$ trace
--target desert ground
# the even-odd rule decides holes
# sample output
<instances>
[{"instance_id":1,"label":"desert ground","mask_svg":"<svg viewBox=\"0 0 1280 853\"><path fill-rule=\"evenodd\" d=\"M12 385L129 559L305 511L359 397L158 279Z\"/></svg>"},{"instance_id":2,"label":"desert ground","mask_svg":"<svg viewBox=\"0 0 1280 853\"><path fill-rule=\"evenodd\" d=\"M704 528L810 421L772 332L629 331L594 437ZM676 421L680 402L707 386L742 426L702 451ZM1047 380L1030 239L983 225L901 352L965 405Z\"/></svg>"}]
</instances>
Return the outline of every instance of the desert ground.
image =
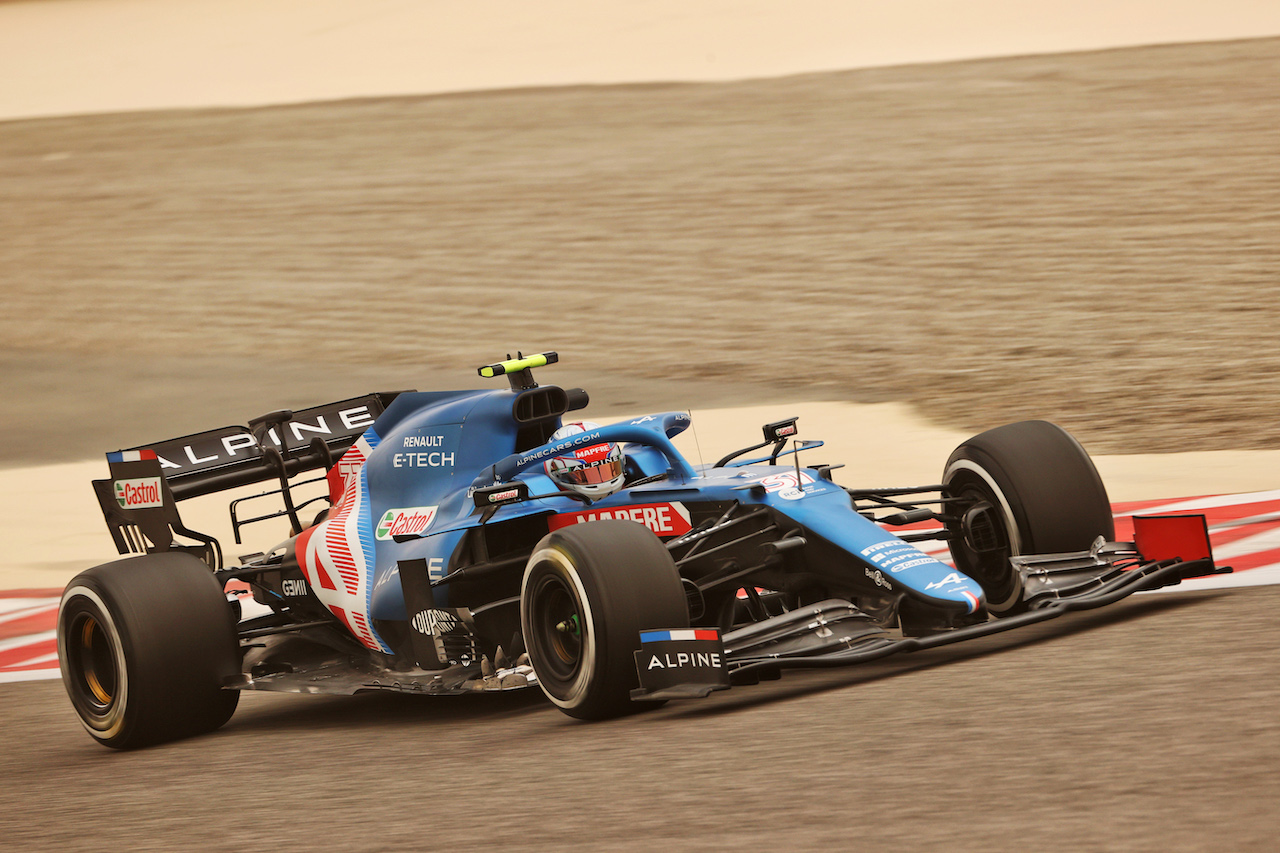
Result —
<instances>
[{"instance_id":1,"label":"desert ground","mask_svg":"<svg viewBox=\"0 0 1280 853\"><path fill-rule=\"evenodd\" d=\"M36 465L92 459L107 451L375 390L475 386L475 367L515 351L558 350L563 361L541 379L591 390L593 417L678 408L704 412L753 403L785 416L828 401L872 407L838 409L846 428L806 434L836 441L849 485L927 482L963 436L1013 419L1044 418L1066 425L1103 463L1117 500L1273 488L1280 474L1280 349L1273 346L1280 313L1274 294L1280 266L1280 104L1272 92L1280 38L858 70L743 82L577 87L342 101L273 108L189 110L38 119L0 123L0 178L6 187L0 265L8 309L0 318L0 456L16 544L7 557L8 586L59 586L105 543L82 469L83 495L31 501L65 470L33 476ZM79 507L66 547L53 555L37 520L50 502ZM756 425L698 434L709 456L749 442ZM909 429L937 437L927 445L904 442Z\"/></svg>"},{"instance_id":2,"label":"desert ground","mask_svg":"<svg viewBox=\"0 0 1280 853\"><path fill-rule=\"evenodd\" d=\"M1069 428L1109 465L1144 453L1138 477L1196 465L1202 493L1232 486L1211 476L1229 452L1243 491L1280 482L1280 309L1274 296L1280 269L1280 39L1260 38L843 70L760 79L566 86L356 98L285 106L199 107L0 121L0 459L9 506L22 511L5 567L26 547L45 578L68 574L87 558L54 503L102 452L372 390L474 386L476 366L515 351L558 350L563 363L539 378L590 389L598 416L689 407L733 431L733 408L851 404L865 470L887 455L904 471L955 437L1018 418L1049 418ZM1156 596L979 647L844 673L809 674L604 726L574 726L534 697L426 705L395 699L250 696L224 731L166 749L110 755L81 733L57 683L0 685L3 837L25 849L242 849L246 843L315 850L314 822L323 815L326 850L404 849L429 842L480 849L713 849L764 842L785 849L1271 850L1277 766L1275 587Z\"/></svg>"},{"instance_id":3,"label":"desert ground","mask_svg":"<svg viewBox=\"0 0 1280 853\"><path fill-rule=\"evenodd\" d=\"M1048 417L1076 432L1095 453L1280 448L1277 274L1280 270L1280 102L1273 95L1280 40L1253 40L853 71L738 83L589 87L337 102L256 110L195 110L14 121L0 125L0 178L5 185L0 260L7 310L0 319L5 409L0 418L4 463L80 459L111 449L374 388L472 384L475 367L513 350L560 350L559 382L584 384L604 407L684 406L793 399L912 403L927 420L971 431L1023 417Z\"/></svg>"}]
</instances>

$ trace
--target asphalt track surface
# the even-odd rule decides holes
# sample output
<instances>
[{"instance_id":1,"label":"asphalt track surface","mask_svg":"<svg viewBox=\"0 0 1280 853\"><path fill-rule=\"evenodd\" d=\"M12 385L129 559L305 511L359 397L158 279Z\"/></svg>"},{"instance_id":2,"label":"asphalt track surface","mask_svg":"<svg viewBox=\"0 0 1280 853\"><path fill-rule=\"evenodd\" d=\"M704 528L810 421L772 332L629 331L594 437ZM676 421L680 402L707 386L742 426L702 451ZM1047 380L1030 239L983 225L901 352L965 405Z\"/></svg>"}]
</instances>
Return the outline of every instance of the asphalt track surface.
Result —
<instances>
[{"instance_id":1,"label":"asphalt track surface","mask_svg":"<svg viewBox=\"0 0 1280 853\"><path fill-rule=\"evenodd\" d=\"M0 685L3 847L14 850L602 850L1116 850L1137 851L1274 850L1280 783L1280 667L1275 626L1280 587L1141 596L1104 609L961 645L837 671L787 673L782 679L607 723L582 724L565 717L532 691L472 697L246 695L233 721L215 734L130 754L103 750L81 731L57 681Z\"/></svg>"}]
</instances>

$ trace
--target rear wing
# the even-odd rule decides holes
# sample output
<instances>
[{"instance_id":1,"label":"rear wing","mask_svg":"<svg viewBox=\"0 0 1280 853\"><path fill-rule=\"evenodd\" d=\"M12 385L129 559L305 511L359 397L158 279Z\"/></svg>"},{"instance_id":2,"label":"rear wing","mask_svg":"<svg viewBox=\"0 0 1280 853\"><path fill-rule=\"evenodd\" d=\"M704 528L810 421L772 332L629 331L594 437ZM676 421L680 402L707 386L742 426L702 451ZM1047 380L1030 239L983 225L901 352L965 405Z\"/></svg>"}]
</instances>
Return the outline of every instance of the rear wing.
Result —
<instances>
[{"instance_id":1,"label":"rear wing","mask_svg":"<svg viewBox=\"0 0 1280 853\"><path fill-rule=\"evenodd\" d=\"M229 426L133 448L131 452L149 450L155 453L163 476L177 501L278 478L283 473L289 477L304 471L330 467L376 419L400 392L370 394L296 412L285 410L270 413L250 421L248 426Z\"/></svg>"},{"instance_id":2,"label":"rear wing","mask_svg":"<svg viewBox=\"0 0 1280 853\"><path fill-rule=\"evenodd\" d=\"M183 527L175 502L270 480L278 480L286 511L295 528L301 528L290 492L289 478L302 472L323 468L327 470L374 422L400 392L370 394L300 411L280 410L249 421L249 426L229 426L107 454L111 478L92 483L119 554L179 549L192 551L216 569L221 566L221 551L216 539ZM196 541L198 545L175 544L174 533Z\"/></svg>"}]
</instances>

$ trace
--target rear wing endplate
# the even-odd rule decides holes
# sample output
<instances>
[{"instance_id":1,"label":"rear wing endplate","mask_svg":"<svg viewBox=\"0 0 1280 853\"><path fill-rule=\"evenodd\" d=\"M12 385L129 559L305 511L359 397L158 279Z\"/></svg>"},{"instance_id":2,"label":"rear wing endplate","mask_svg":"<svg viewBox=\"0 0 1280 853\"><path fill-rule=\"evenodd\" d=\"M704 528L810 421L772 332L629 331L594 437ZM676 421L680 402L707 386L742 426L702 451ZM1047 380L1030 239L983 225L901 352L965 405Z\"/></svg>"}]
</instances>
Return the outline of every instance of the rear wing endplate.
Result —
<instances>
[{"instance_id":1,"label":"rear wing endplate","mask_svg":"<svg viewBox=\"0 0 1280 853\"><path fill-rule=\"evenodd\" d=\"M108 454L111 478L103 480L94 480L92 484L117 550L119 554L180 550L191 552L216 570L222 566L222 556L220 546L215 538L187 529L182 523L171 489L161 473L160 464L155 454L149 451L122 451ZM174 533L200 543L196 545L175 544Z\"/></svg>"}]
</instances>

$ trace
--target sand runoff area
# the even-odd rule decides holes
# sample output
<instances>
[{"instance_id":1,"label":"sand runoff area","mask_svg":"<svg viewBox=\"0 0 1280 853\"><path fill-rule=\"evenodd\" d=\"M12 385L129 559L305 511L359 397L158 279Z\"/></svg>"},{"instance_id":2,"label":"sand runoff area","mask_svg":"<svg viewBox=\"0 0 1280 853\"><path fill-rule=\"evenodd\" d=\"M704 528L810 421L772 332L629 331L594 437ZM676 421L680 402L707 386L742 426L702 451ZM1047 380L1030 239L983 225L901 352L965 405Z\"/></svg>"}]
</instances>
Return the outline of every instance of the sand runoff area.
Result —
<instances>
[{"instance_id":1,"label":"sand runoff area","mask_svg":"<svg viewBox=\"0 0 1280 853\"><path fill-rule=\"evenodd\" d=\"M206 0L45 0L0 3L0 121L0 139L30 132L56 140L74 118L47 125L18 121L53 116L107 116L82 120L89 133L112 114L140 110L171 110L176 124L204 115L189 110L517 88L678 81L717 82L913 63L1280 35L1280 5L1254 2L1019 2L917 0L892 4L861 2L656 2L612 4L573 0L408 4L379 0L364 3ZM940 425L902 402L831 403L820 388L802 402L693 407L695 429L679 442L690 459L711 461L724 451L756 441L760 423L799 414L803 436L827 441L822 460L846 463L837 480L849 486L917 485L935 481L950 450L974 431ZM113 557L111 545L88 482L107 473L102 457L53 465L35 464L65 456L23 433L23 459L0 471L0 532L7 546L0 563L0 588L55 588L84 567ZM1205 449L1194 452L1138 455L1102 454L1096 458L1113 500L1152 499L1273 489L1280 485L1280 450ZM69 335L65 360L44 357L34 343L10 361L30 377L5 388L74 386L98 361L74 345L77 326L59 321L59 333ZM225 497L182 504L187 525L220 536L229 554L236 554L225 520ZM477 362L513 345L497 333L471 339L460 360ZM258 413L227 405L225 417L201 409L201 423L183 423L185 432L216 426ZM48 303L22 297L12 324L38 329ZM128 329L117 316L103 311L91 333L109 341ZM14 223L0 245L9 259L23 254L23 223ZM80 430L121 436L117 419L98 415L79 425ZM80 161L59 148L36 158L55 167ZM339 396L308 385L312 397L279 405L316 404ZM263 531L244 546L245 552L269 546L279 537ZM162 353L137 351L152 371L165 369ZM618 391L601 422L628 413ZM345 377L373 375L372 365L351 363ZM57 403L75 418L75 397L63 394ZM638 306L662 316L661 299ZM457 313L460 328L483 322ZM736 223L730 219L712 231L730 234ZM151 428L136 441L161 438ZM78 208L75 184L66 204ZM576 365L588 377L590 357ZM651 386L661 374L638 378ZM89 173L78 190L95 184ZM698 340L682 343L698 353ZM752 333L771 334L767 323Z\"/></svg>"},{"instance_id":2,"label":"sand runoff area","mask_svg":"<svg viewBox=\"0 0 1280 853\"><path fill-rule=\"evenodd\" d=\"M937 483L947 456L968 435L924 423L902 404L803 403L693 411L694 426L675 442L690 460L710 463L727 451L759 442L760 425L798 414L803 438L824 440L826 446L805 453L806 464L837 461L847 466L836 473L837 482L850 487L916 486ZM105 460L89 462L0 470L0 535L8 545L0 569L0 589L52 589L64 585L79 570L113 558L113 547L89 482L108 476ZM1113 502L1259 491L1277 488L1280 451L1217 451L1150 455L1104 455L1095 459ZM245 545L235 546L226 510L231 499L265 491L266 485L183 502L178 506L188 527L219 538L229 561L237 555L268 549L286 537L286 521L266 522L244 530ZM263 509L278 510L278 499L263 499ZM623 418L601 418L606 424Z\"/></svg>"}]
</instances>

